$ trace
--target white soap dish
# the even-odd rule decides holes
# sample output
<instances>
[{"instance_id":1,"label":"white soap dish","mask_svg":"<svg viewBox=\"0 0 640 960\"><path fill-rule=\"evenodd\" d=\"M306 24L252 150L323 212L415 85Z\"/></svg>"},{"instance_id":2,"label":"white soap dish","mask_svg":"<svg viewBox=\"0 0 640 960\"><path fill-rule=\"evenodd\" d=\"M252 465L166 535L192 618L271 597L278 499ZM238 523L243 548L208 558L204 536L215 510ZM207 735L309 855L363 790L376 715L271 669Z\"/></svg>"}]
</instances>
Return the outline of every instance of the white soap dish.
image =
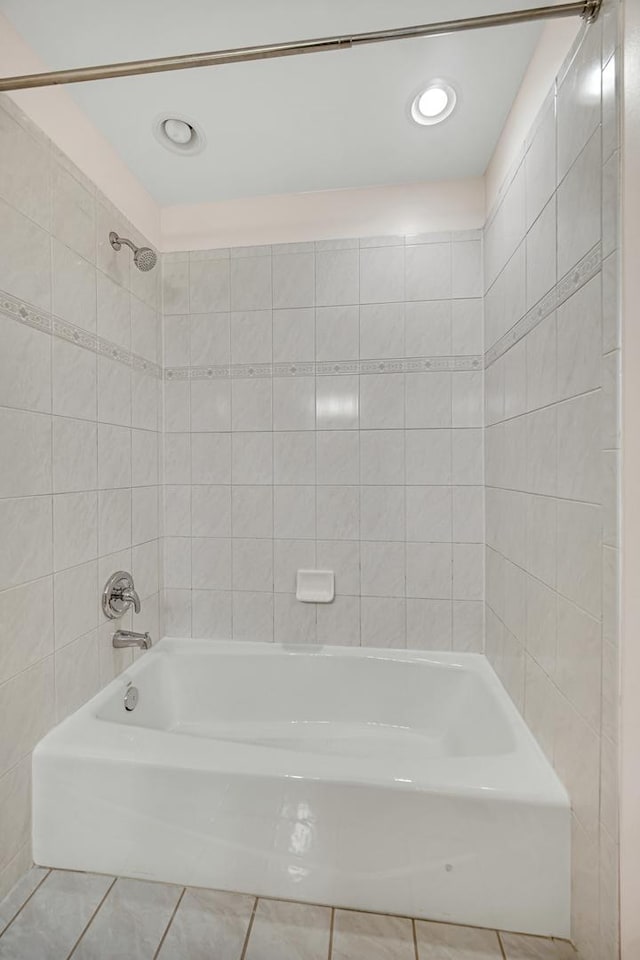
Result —
<instances>
[{"instance_id":1,"label":"white soap dish","mask_svg":"<svg viewBox=\"0 0 640 960\"><path fill-rule=\"evenodd\" d=\"M335 595L334 576L333 571L325 570L297 570L297 576L296 599L302 602L319 603L329 603L333 601Z\"/></svg>"}]
</instances>

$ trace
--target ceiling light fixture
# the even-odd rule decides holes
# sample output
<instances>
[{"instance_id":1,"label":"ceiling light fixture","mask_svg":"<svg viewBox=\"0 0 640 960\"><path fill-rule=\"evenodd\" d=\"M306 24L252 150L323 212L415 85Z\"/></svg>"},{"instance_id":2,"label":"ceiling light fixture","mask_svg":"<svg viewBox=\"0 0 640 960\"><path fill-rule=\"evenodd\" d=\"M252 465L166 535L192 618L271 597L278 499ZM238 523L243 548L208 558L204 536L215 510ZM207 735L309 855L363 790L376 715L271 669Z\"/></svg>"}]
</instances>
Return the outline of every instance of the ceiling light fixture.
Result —
<instances>
[{"instance_id":1,"label":"ceiling light fixture","mask_svg":"<svg viewBox=\"0 0 640 960\"><path fill-rule=\"evenodd\" d=\"M201 128L190 118L180 114L164 114L156 118L153 125L153 132L155 137L165 148L182 155L192 155L201 152L204 148L206 141Z\"/></svg>"},{"instance_id":2,"label":"ceiling light fixture","mask_svg":"<svg viewBox=\"0 0 640 960\"><path fill-rule=\"evenodd\" d=\"M191 125L182 120L174 118L169 118L163 122L164 133L174 144L185 145L189 143L194 135L194 130Z\"/></svg>"},{"instance_id":3,"label":"ceiling light fixture","mask_svg":"<svg viewBox=\"0 0 640 960\"><path fill-rule=\"evenodd\" d=\"M410 110L412 119L420 125L431 125L441 122L451 115L456 105L457 95L452 86L441 80L433 80L418 93L412 101Z\"/></svg>"}]
</instances>

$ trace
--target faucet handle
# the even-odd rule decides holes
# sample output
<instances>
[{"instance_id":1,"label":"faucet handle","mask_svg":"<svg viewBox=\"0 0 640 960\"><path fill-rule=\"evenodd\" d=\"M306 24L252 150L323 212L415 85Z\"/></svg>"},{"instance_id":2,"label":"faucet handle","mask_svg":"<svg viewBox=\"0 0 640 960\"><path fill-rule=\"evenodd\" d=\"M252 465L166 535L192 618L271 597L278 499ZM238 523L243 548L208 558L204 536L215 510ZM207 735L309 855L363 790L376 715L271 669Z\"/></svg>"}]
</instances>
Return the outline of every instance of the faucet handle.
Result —
<instances>
[{"instance_id":1,"label":"faucet handle","mask_svg":"<svg viewBox=\"0 0 640 960\"><path fill-rule=\"evenodd\" d=\"M136 614L140 612L141 604L139 596L136 590L132 586L131 588L123 590L121 597L122 601L130 603L128 604L133 606Z\"/></svg>"},{"instance_id":2,"label":"faucet handle","mask_svg":"<svg viewBox=\"0 0 640 960\"><path fill-rule=\"evenodd\" d=\"M102 608L106 617L110 619L116 619L120 617L133 605L135 612L140 612L140 598L134 586L132 575L125 571L117 571L110 576L105 586L102 597Z\"/></svg>"}]
</instances>

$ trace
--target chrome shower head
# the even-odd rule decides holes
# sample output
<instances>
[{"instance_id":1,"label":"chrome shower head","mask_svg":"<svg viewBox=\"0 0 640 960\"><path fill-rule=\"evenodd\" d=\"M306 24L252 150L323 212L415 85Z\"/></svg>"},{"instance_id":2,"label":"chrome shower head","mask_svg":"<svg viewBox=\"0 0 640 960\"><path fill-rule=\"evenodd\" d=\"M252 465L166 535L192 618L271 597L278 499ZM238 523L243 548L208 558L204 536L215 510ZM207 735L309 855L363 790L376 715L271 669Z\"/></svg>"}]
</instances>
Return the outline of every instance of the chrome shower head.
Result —
<instances>
[{"instance_id":1,"label":"chrome shower head","mask_svg":"<svg viewBox=\"0 0 640 960\"><path fill-rule=\"evenodd\" d=\"M146 247L140 247L134 253L134 262L140 271L145 272L150 271L157 264L157 255L153 249Z\"/></svg>"},{"instance_id":2,"label":"chrome shower head","mask_svg":"<svg viewBox=\"0 0 640 960\"><path fill-rule=\"evenodd\" d=\"M157 264L157 254L150 247L138 247L129 240L120 236L112 230L109 235L109 240L112 247L115 251L119 251L123 244L127 246L132 250L134 262L136 266L140 271L145 272L150 271Z\"/></svg>"}]
</instances>

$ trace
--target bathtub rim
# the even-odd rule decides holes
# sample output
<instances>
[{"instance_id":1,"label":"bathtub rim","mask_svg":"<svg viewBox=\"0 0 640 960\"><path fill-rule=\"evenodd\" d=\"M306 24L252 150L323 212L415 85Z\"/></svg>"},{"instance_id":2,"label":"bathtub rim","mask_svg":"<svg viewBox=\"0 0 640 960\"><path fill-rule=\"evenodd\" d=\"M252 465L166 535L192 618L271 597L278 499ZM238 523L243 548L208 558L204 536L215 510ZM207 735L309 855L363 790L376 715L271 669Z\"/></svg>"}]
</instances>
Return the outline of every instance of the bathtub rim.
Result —
<instances>
[{"instance_id":1,"label":"bathtub rim","mask_svg":"<svg viewBox=\"0 0 640 960\"><path fill-rule=\"evenodd\" d=\"M51 755L193 770L224 772L230 776L327 781L348 786L426 792L447 796L487 799L489 792L497 802L533 804L569 810L569 795L484 654L381 648L270 644L252 641L164 638L137 659L81 707L50 730L34 749L34 760ZM497 699L516 743L515 750L506 754L443 758L428 761L435 776L407 778L386 775L354 776L331 772L329 764L319 764L312 753L310 763L295 768L288 757L267 747L267 757L275 761L275 768L265 763L265 748L223 741L212 738L201 738L147 726L131 726L97 716L101 709L158 658L190 654L256 656L322 656L424 663L477 672ZM205 744L215 742L216 750L207 752Z\"/></svg>"}]
</instances>

